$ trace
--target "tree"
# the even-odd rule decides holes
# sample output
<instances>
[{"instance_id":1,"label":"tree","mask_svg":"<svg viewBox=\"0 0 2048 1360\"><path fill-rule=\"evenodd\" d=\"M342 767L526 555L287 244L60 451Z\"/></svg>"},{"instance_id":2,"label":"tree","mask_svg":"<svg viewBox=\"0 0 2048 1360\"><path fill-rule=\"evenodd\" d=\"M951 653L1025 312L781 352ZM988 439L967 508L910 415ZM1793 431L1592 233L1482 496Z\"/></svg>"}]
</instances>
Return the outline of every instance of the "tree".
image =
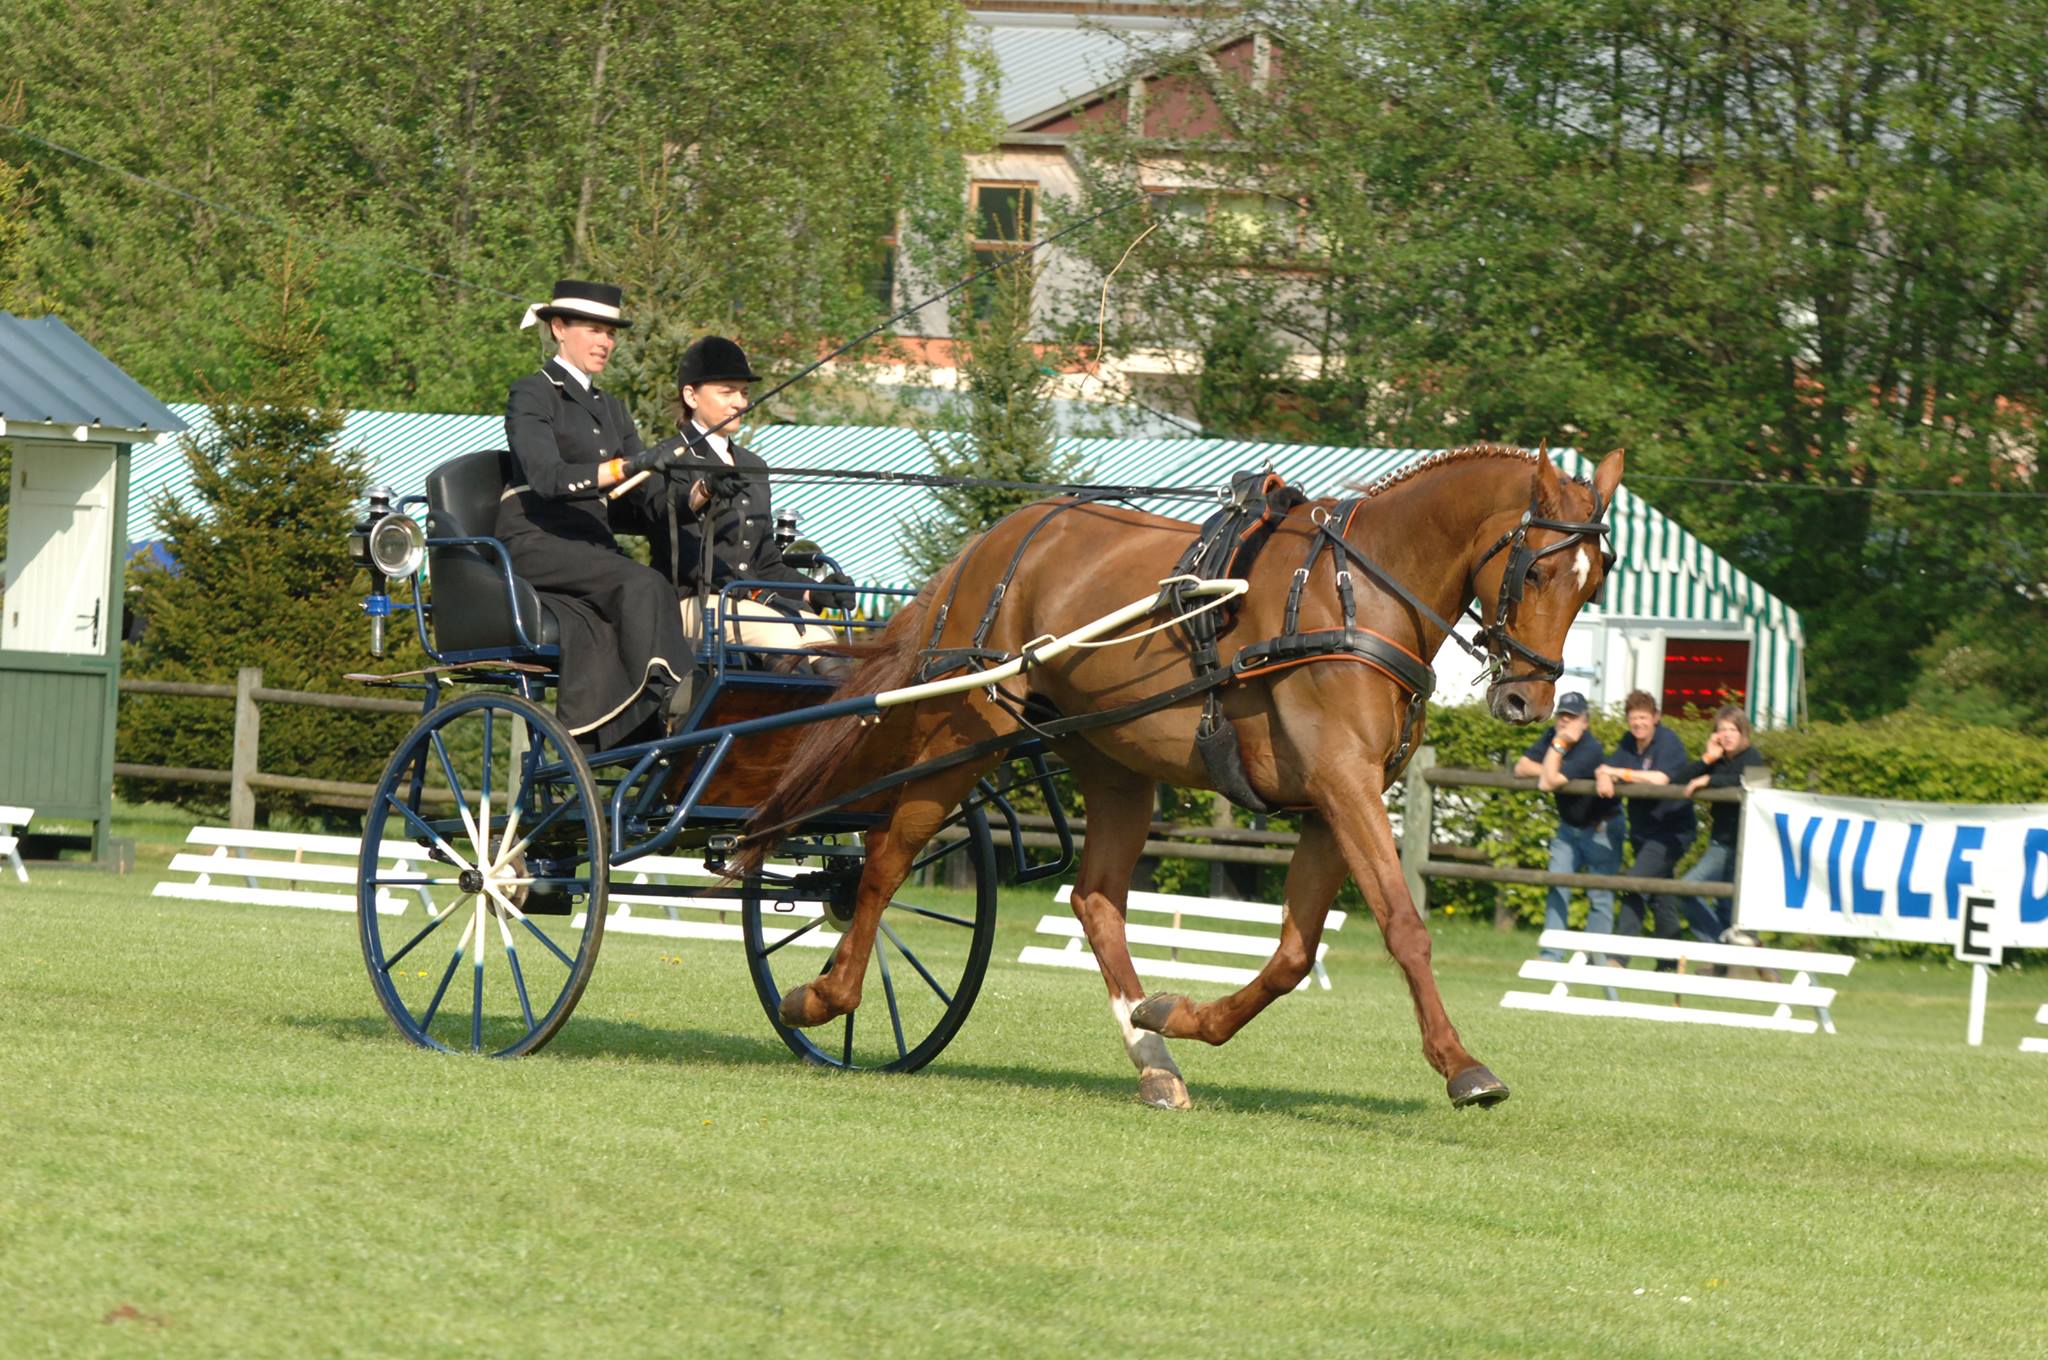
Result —
<instances>
[{"instance_id":1,"label":"tree","mask_svg":"<svg viewBox=\"0 0 2048 1360\"><path fill-rule=\"evenodd\" d=\"M241 667L260 667L270 688L344 691L343 674L362 665L367 637L358 605L362 585L343 543L361 508L365 474L359 457L334 450L343 413L321 397L318 373L324 338L306 303L314 282L289 255L273 269L271 309L246 332L252 369L269 377L249 398L215 396L208 404L214 432L203 442L187 438L184 452L192 473L190 501L164 496L157 511L172 566L138 569L142 630L123 660L128 675L161 680L228 683ZM264 711L260 758L270 771L360 781L371 779L404 729L404 723L275 704ZM121 705L119 741L123 760L158 765L223 769L230 763L233 719L225 704L132 695ZM182 787L126 779L127 796L192 798ZM307 807L303 798L265 796L269 806Z\"/></svg>"},{"instance_id":2,"label":"tree","mask_svg":"<svg viewBox=\"0 0 2048 1360\"><path fill-rule=\"evenodd\" d=\"M1261 9L1279 33L1272 81L1210 70L1201 77L1235 134L1172 144L1108 123L1092 149L1099 200L1170 177L1212 195L1211 210L1153 238L1120 282L1119 343L1200 352L1227 320L1236 277L1272 294L1271 328L1308 360L1279 408L1308 435L1331 442L1433 445L1491 438L1629 447L1629 482L1806 615L1814 711L1871 713L1905 702L1924 650L1953 618L2016 607L2048 577L2048 524L2038 500L1926 496L1925 492L2037 492L2038 416L2048 398L2048 158L2041 93L2048 38L2040 7L1820 6L1741 0L1709 10L1674 4L1513 5L1405 0L1367 7L1297 0ZM1297 224L1250 242L1216 194L1293 205ZM1273 413L1252 410L1244 434L1270 427Z\"/></svg>"},{"instance_id":3,"label":"tree","mask_svg":"<svg viewBox=\"0 0 2048 1360\"><path fill-rule=\"evenodd\" d=\"M1039 347L1032 342L1033 301L1040 272L1036 256L1020 255L986 279L956 296L952 308L953 346L961 394L941 408L941 429L923 433L937 475L1007 482L1041 483L1071 481L1078 475L1074 457L1057 452L1049 370ZM1044 491L986 486L934 488L932 513L902 528L898 540L915 568L924 576L934 575L960 551L965 542L1019 507L1045 497Z\"/></svg>"},{"instance_id":4,"label":"tree","mask_svg":"<svg viewBox=\"0 0 2048 1360\"><path fill-rule=\"evenodd\" d=\"M880 304L865 288L881 233L941 190L957 196L959 152L984 143L993 124L988 81L970 90L966 11L949 0L785 0L766 25L755 10L702 0L600 0L571 6L532 0L422 0L398 6L292 0L259 5L111 0L89 6L35 3L0 6L0 47L38 55L26 78L28 132L103 162L93 166L25 141L40 200L29 263L35 282L146 387L169 399L255 383L254 357L227 319L264 306L259 263L289 227L322 266L307 302L326 336L320 376L347 406L495 411L537 347L514 323L557 275L612 275L640 321L611 381L650 420L670 396L681 339L710 328L739 337L771 364L815 356L819 340L876 320ZM148 188L107 167L132 169L203 202Z\"/></svg>"}]
</instances>

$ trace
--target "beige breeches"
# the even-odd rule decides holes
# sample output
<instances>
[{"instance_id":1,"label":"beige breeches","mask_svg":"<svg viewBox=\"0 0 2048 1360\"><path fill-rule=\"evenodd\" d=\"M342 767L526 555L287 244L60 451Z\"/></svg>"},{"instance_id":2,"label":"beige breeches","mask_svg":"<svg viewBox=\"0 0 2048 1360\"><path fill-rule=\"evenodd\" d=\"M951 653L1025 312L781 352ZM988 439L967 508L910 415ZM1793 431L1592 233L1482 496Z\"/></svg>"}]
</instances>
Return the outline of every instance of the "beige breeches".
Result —
<instances>
[{"instance_id":1,"label":"beige breeches","mask_svg":"<svg viewBox=\"0 0 2048 1360\"><path fill-rule=\"evenodd\" d=\"M754 601L740 599L731 602L724 622L727 645L786 649L812 647L833 641L833 635L828 625L816 614L802 610L793 616L788 612ZM699 597L692 595L681 599L681 614L684 631L694 642L703 638L703 620Z\"/></svg>"}]
</instances>

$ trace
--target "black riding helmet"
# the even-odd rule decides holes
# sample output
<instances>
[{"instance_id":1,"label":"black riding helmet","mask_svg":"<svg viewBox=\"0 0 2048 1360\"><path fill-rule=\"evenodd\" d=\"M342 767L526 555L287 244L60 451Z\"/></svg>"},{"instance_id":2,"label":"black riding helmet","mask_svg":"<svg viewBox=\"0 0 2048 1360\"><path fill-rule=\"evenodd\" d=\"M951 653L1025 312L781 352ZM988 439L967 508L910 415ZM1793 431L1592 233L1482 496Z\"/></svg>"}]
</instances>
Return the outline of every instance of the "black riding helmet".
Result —
<instances>
[{"instance_id":1,"label":"black riding helmet","mask_svg":"<svg viewBox=\"0 0 2048 1360\"><path fill-rule=\"evenodd\" d=\"M752 382L760 380L760 376L752 371L743 349L734 341L719 335L707 335L692 343L683 354L678 370L677 387L700 385L713 382Z\"/></svg>"}]
</instances>

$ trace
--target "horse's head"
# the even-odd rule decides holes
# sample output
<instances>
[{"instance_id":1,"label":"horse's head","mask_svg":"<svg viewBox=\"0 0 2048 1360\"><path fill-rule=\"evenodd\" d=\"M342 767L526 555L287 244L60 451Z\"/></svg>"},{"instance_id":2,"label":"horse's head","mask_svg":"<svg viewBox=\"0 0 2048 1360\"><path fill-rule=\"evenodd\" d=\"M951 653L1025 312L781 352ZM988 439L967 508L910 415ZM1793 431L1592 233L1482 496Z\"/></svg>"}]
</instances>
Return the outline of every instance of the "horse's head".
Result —
<instances>
[{"instance_id":1,"label":"horse's head","mask_svg":"<svg viewBox=\"0 0 2048 1360\"><path fill-rule=\"evenodd\" d=\"M1598 465L1592 485L1564 479L1545 452L1536 459L1527 511L1481 556L1470 585L1485 625L1479 638L1491 660L1487 701L1491 714L1516 724L1537 721L1551 714L1566 634L1581 608L1600 589L1613 562L1605 540L1605 516L1623 474L1623 451L1615 450Z\"/></svg>"}]
</instances>

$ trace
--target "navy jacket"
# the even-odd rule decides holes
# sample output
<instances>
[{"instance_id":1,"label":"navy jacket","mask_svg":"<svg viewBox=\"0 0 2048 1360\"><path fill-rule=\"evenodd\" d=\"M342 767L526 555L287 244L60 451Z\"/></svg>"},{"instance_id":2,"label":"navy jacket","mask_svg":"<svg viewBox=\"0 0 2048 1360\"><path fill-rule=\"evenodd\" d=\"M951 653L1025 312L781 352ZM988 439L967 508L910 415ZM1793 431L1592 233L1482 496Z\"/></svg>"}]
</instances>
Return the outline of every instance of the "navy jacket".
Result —
<instances>
[{"instance_id":1,"label":"navy jacket","mask_svg":"<svg viewBox=\"0 0 2048 1360\"><path fill-rule=\"evenodd\" d=\"M1688 843L1696 836L1697 824L1694 806L1689 800L1626 798L1630 840L1633 844L1656 839ZM1646 749L1639 751L1633 733L1622 737L1609 764L1615 766L1666 773L1673 784L1683 784L1683 773L1690 762L1681 740L1673 731L1659 724L1654 730Z\"/></svg>"}]
</instances>

